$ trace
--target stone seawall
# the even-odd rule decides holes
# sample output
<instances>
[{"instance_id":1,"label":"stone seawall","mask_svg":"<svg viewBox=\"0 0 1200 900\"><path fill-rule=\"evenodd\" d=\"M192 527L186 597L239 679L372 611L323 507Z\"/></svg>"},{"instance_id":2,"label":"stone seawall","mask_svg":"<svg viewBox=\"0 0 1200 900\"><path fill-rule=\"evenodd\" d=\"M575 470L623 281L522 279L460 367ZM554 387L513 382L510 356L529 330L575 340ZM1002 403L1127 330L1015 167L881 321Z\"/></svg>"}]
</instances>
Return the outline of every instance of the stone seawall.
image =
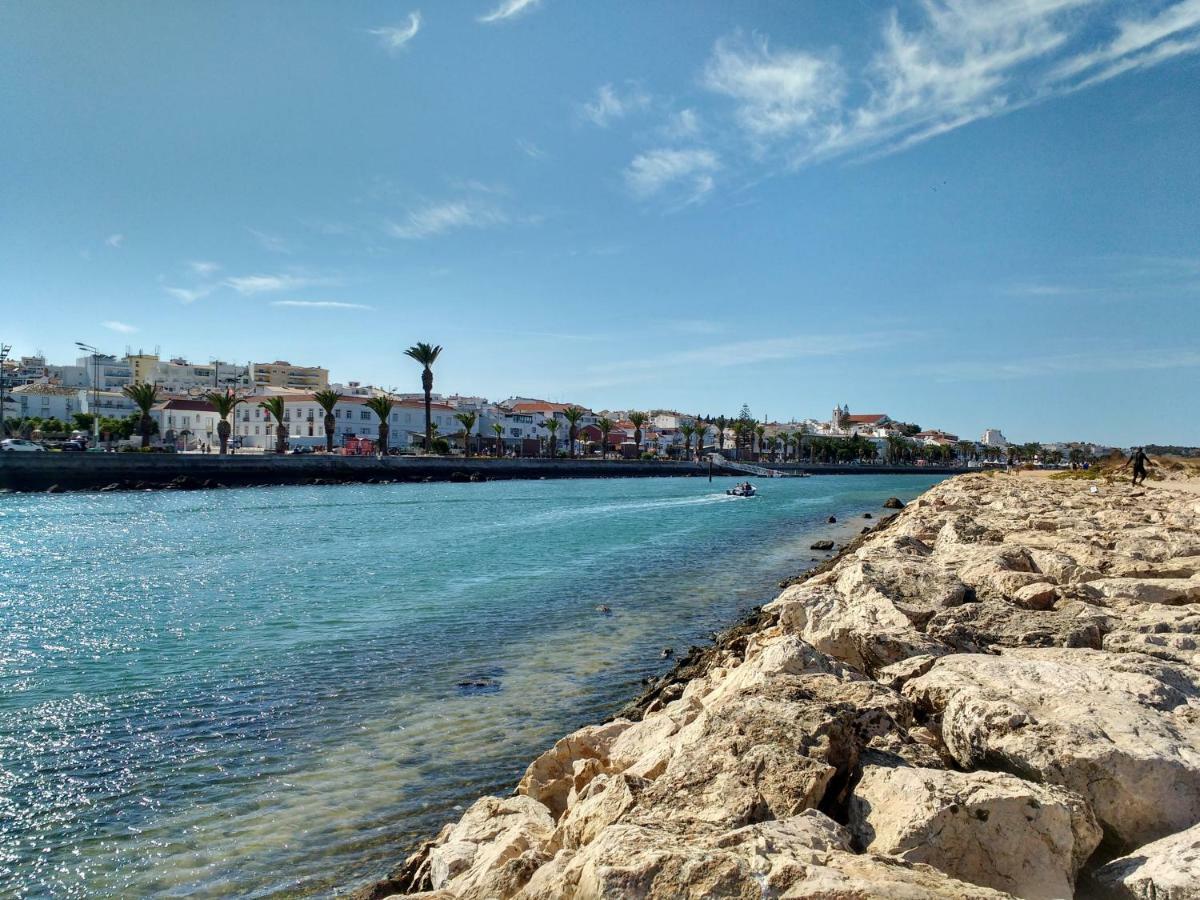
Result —
<instances>
[{"instance_id":1,"label":"stone seawall","mask_svg":"<svg viewBox=\"0 0 1200 900\"><path fill-rule=\"evenodd\" d=\"M467 480L613 477L680 477L708 475L708 463L626 460L514 459L418 457L354 457L318 454L297 456L264 454L218 455L139 453L0 453L0 490L21 491L119 489L303 484L317 482L432 481ZM960 470L929 467L819 466L808 469L814 474L952 474ZM714 474L741 474L714 469Z\"/></svg>"},{"instance_id":2,"label":"stone seawall","mask_svg":"<svg viewBox=\"0 0 1200 900\"><path fill-rule=\"evenodd\" d=\"M174 485L189 488L230 486L303 484L317 482L432 481L582 477L625 477L698 476L708 471L699 464L684 462L653 462L614 460L568 460L413 457L355 457L328 455L220 455L128 453L26 454L0 453L0 489L19 491L44 491L54 486L67 490L95 490L113 486L121 488L148 488Z\"/></svg>"},{"instance_id":3,"label":"stone seawall","mask_svg":"<svg viewBox=\"0 0 1200 900\"><path fill-rule=\"evenodd\" d=\"M938 485L824 567L789 582L774 601L653 690L622 717L569 734L531 763L512 796L481 798L363 897L403 894L425 898L809 898L1197 898L1200 887L1200 495L1164 487L1144 489L1029 477L969 475Z\"/></svg>"}]
</instances>

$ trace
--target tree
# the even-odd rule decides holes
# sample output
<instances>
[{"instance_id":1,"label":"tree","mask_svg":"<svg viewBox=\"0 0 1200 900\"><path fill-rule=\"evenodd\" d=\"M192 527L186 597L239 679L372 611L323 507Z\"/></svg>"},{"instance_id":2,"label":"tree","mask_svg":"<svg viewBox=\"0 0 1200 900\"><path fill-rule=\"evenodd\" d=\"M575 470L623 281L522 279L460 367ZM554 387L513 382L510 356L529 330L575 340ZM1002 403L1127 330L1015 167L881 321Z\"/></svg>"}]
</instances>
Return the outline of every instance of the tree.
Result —
<instances>
[{"instance_id":1,"label":"tree","mask_svg":"<svg viewBox=\"0 0 1200 900\"><path fill-rule=\"evenodd\" d=\"M427 343L419 342L406 350L405 355L422 365L422 388L424 393L425 415L425 452L431 452L433 435L431 408L431 395L434 381L432 367L438 358L442 349L441 345L435 346Z\"/></svg>"},{"instance_id":2,"label":"tree","mask_svg":"<svg viewBox=\"0 0 1200 900\"><path fill-rule=\"evenodd\" d=\"M144 449L149 446L152 425L153 421L150 415L151 410L158 400L159 390L157 384L141 382L124 386L123 392L140 410L139 429L142 440L141 445Z\"/></svg>"},{"instance_id":3,"label":"tree","mask_svg":"<svg viewBox=\"0 0 1200 900\"><path fill-rule=\"evenodd\" d=\"M560 426L559 420L552 415L543 420L542 427L546 429L548 433L547 442L548 458L555 458L557 455L557 431Z\"/></svg>"},{"instance_id":4,"label":"tree","mask_svg":"<svg viewBox=\"0 0 1200 900\"><path fill-rule=\"evenodd\" d=\"M379 422L378 429L377 452L386 453L388 449L390 427L388 419L395 404L394 398L388 394L381 394L369 398L364 405L378 416Z\"/></svg>"},{"instance_id":5,"label":"tree","mask_svg":"<svg viewBox=\"0 0 1200 900\"><path fill-rule=\"evenodd\" d=\"M725 438L725 432L729 423L727 418L723 415L719 415L715 421L717 432L716 436L718 445L718 451L721 452L724 450Z\"/></svg>"},{"instance_id":6,"label":"tree","mask_svg":"<svg viewBox=\"0 0 1200 900\"><path fill-rule=\"evenodd\" d=\"M491 428L496 436L496 457L498 458L502 455L503 437L503 426L501 422L496 422L491 425Z\"/></svg>"},{"instance_id":7,"label":"tree","mask_svg":"<svg viewBox=\"0 0 1200 900\"><path fill-rule=\"evenodd\" d=\"M78 412L72 414L72 422L75 430L91 433L97 417L90 413Z\"/></svg>"},{"instance_id":8,"label":"tree","mask_svg":"<svg viewBox=\"0 0 1200 900\"><path fill-rule=\"evenodd\" d=\"M839 429L844 432L849 430L851 420L848 410L843 408L839 412L836 423Z\"/></svg>"},{"instance_id":9,"label":"tree","mask_svg":"<svg viewBox=\"0 0 1200 900\"><path fill-rule=\"evenodd\" d=\"M634 411L629 413L628 417L630 422L634 427L634 440L640 454L642 447L642 443L643 433L642 429L648 418L644 412Z\"/></svg>"},{"instance_id":10,"label":"tree","mask_svg":"<svg viewBox=\"0 0 1200 900\"><path fill-rule=\"evenodd\" d=\"M709 425L702 417L697 417L694 424L696 439L696 452L698 456L703 452L704 441Z\"/></svg>"},{"instance_id":11,"label":"tree","mask_svg":"<svg viewBox=\"0 0 1200 900\"><path fill-rule=\"evenodd\" d=\"M777 438L781 444L782 448L782 455L780 461L784 463L788 462L788 452L792 437L791 433L786 431L782 431L777 434Z\"/></svg>"},{"instance_id":12,"label":"tree","mask_svg":"<svg viewBox=\"0 0 1200 900\"><path fill-rule=\"evenodd\" d=\"M597 420L596 424L601 434L601 441L602 459L606 459L608 454L609 444L609 436L614 427L614 422L605 416Z\"/></svg>"},{"instance_id":13,"label":"tree","mask_svg":"<svg viewBox=\"0 0 1200 900\"><path fill-rule=\"evenodd\" d=\"M338 392L331 389L324 389L314 393L313 398L324 412L324 419L323 423L326 437L326 452L333 453L336 425L334 410L337 404L342 400Z\"/></svg>"},{"instance_id":14,"label":"tree","mask_svg":"<svg viewBox=\"0 0 1200 900\"><path fill-rule=\"evenodd\" d=\"M960 458L963 462L967 462L974 453L976 447L972 442L961 440L956 443L955 447Z\"/></svg>"},{"instance_id":15,"label":"tree","mask_svg":"<svg viewBox=\"0 0 1200 900\"><path fill-rule=\"evenodd\" d=\"M692 437L695 433L695 427L689 422L685 422L680 425L680 431L684 438L684 457L690 456L691 450L691 441Z\"/></svg>"},{"instance_id":16,"label":"tree","mask_svg":"<svg viewBox=\"0 0 1200 900\"><path fill-rule=\"evenodd\" d=\"M575 458L575 445L578 435L578 424L587 412L580 407L575 405L567 406L563 411L563 416L569 425L568 434L568 440L569 444L568 451L571 458Z\"/></svg>"},{"instance_id":17,"label":"tree","mask_svg":"<svg viewBox=\"0 0 1200 900\"><path fill-rule=\"evenodd\" d=\"M765 431L765 426L761 424L757 424L754 428L754 433L757 439L757 453L759 457L761 456Z\"/></svg>"},{"instance_id":18,"label":"tree","mask_svg":"<svg viewBox=\"0 0 1200 900\"><path fill-rule=\"evenodd\" d=\"M66 432L66 425L56 417L52 417L43 421L40 429L44 435L60 435Z\"/></svg>"},{"instance_id":19,"label":"tree","mask_svg":"<svg viewBox=\"0 0 1200 900\"><path fill-rule=\"evenodd\" d=\"M275 453L280 454L286 453L287 435L287 427L284 423L285 403L282 396L272 396L260 402L258 406L276 420L276 444Z\"/></svg>"},{"instance_id":20,"label":"tree","mask_svg":"<svg viewBox=\"0 0 1200 900\"><path fill-rule=\"evenodd\" d=\"M464 451L467 458L470 458L471 452L471 444L470 446L471 433L475 426L478 419L477 413L471 411L461 412L455 414L455 419L463 425L464 445Z\"/></svg>"},{"instance_id":21,"label":"tree","mask_svg":"<svg viewBox=\"0 0 1200 900\"><path fill-rule=\"evenodd\" d=\"M217 428L219 443L219 455L226 455L228 443L232 428L229 420L238 405L245 401L246 397L235 394L232 389L227 388L225 392L214 391L205 394L206 401L212 406L219 416Z\"/></svg>"}]
</instances>

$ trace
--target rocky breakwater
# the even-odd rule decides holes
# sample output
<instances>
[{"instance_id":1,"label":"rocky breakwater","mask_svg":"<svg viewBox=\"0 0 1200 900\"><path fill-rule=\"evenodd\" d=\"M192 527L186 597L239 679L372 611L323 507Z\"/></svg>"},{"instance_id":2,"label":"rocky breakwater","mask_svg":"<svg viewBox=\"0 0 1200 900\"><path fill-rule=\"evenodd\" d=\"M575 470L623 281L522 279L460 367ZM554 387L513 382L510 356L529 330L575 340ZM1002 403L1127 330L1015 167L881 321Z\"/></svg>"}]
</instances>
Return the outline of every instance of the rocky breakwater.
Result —
<instances>
[{"instance_id":1,"label":"rocky breakwater","mask_svg":"<svg viewBox=\"0 0 1200 900\"><path fill-rule=\"evenodd\" d=\"M1096 495L1080 483L971 474L939 485L818 572L789 586L757 616L754 628L718 645L686 685L638 708L641 717L586 727L562 739L530 765L512 797L480 799L369 894L405 893L426 898L763 897L807 898L1060 897L1194 898L1200 890L1200 496L1166 488L1103 487Z\"/></svg>"}]
</instances>

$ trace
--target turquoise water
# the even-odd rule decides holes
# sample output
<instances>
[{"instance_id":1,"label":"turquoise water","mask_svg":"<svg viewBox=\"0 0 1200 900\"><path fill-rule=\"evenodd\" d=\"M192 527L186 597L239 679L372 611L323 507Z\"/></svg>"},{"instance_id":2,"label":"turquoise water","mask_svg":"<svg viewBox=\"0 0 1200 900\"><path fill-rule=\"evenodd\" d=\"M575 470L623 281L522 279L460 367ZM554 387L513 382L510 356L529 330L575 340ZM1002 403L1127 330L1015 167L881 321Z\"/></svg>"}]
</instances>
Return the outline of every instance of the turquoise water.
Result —
<instances>
[{"instance_id":1,"label":"turquoise water","mask_svg":"<svg viewBox=\"0 0 1200 900\"><path fill-rule=\"evenodd\" d=\"M864 475L770 481L749 501L723 496L732 479L638 479L253 489L189 493L11 495L0 497L0 896L286 896L327 893L385 873L408 845L434 831L480 793L509 791L531 758L568 730L611 714L640 690L640 679L669 669L660 648L683 650L774 594L777 580L812 564L807 544L831 513L849 533L888 496L914 497L938 478Z\"/></svg>"}]
</instances>

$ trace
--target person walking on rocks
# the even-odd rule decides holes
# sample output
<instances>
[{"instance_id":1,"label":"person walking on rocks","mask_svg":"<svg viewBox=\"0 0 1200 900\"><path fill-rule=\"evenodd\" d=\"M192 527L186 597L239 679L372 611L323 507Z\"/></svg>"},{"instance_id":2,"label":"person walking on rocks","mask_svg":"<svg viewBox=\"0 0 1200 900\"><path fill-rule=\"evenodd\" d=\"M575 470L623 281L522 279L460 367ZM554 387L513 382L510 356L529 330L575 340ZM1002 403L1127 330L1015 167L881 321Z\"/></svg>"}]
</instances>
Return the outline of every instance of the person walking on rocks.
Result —
<instances>
[{"instance_id":1,"label":"person walking on rocks","mask_svg":"<svg viewBox=\"0 0 1200 900\"><path fill-rule=\"evenodd\" d=\"M1137 486L1140 479L1143 486L1147 475L1147 466L1148 458L1142 447L1136 447L1131 455L1122 468L1123 469L1132 465L1132 485Z\"/></svg>"}]
</instances>

